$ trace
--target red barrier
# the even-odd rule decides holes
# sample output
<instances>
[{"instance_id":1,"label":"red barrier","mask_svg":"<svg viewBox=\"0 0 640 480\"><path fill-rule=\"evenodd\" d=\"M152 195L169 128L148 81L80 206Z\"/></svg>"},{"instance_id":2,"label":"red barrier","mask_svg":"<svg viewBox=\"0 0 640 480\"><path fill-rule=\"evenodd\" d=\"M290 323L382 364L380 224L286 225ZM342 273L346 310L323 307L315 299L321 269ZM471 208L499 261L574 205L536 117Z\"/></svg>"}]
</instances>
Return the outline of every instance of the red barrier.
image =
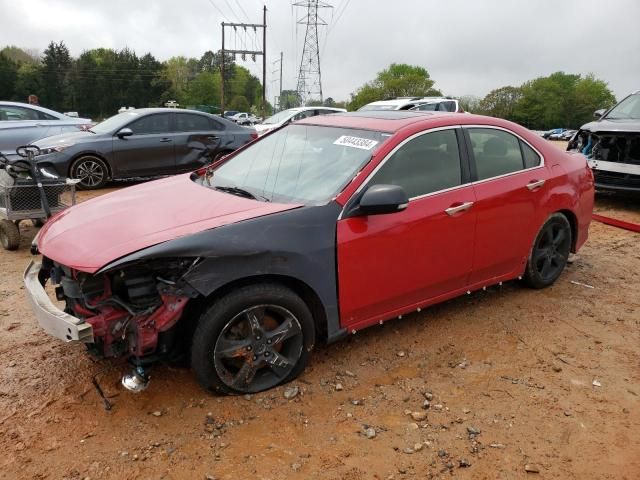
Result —
<instances>
[{"instance_id":1,"label":"red barrier","mask_svg":"<svg viewBox=\"0 0 640 480\"><path fill-rule=\"evenodd\" d=\"M595 213L591 215L593 219L602 223L620 228L631 231L635 232L640 233L640 225L633 223L604 216Z\"/></svg>"}]
</instances>

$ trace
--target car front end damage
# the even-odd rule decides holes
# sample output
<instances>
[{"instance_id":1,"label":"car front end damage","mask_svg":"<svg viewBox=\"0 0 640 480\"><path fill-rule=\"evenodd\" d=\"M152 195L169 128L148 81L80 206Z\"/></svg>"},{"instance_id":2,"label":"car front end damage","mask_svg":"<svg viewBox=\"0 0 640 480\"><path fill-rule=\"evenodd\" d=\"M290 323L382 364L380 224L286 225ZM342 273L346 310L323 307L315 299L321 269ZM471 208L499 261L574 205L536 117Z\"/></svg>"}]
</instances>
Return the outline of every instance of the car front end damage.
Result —
<instances>
[{"instance_id":1,"label":"car front end damage","mask_svg":"<svg viewBox=\"0 0 640 480\"><path fill-rule=\"evenodd\" d=\"M66 342L75 341L85 343L92 354L100 359L127 356L135 368L134 373L123 376L123 386L133 390L145 389L148 379L145 368L157 361L171 359L176 353L177 342L176 331L180 320L190 299L197 297L197 293L182 280L183 276L197 263L198 259L164 259L160 262L149 261L92 274L73 269L44 257L41 262L31 262L24 274L24 282L31 305L40 326L50 334ZM53 287L55 297L61 306L57 307L45 290L47 283Z\"/></svg>"},{"instance_id":2,"label":"car front end damage","mask_svg":"<svg viewBox=\"0 0 640 480\"><path fill-rule=\"evenodd\" d=\"M640 192L640 128L636 131L609 131L590 128L589 124L582 127L569 143L567 149L582 152L587 158L589 165L593 170L596 188L600 190L623 191L635 191Z\"/></svg>"}]
</instances>

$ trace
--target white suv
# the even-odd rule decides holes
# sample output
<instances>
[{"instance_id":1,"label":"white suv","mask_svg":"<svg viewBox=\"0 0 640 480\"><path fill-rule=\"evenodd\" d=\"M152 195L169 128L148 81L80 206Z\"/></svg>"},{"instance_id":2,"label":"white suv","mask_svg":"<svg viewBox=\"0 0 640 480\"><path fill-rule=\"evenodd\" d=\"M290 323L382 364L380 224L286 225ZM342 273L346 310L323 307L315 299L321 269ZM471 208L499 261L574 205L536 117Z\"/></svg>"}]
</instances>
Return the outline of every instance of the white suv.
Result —
<instances>
[{"instance_id":1,"label":"white suv","mask_svg":"<svg viewBox=\"0 0 640 480\"><path fill-rule=\"evenodd\" d=\"M259 136L260 136L287 123L309 117L320 115L330 114L342 112L346 112L346 109L340 108L317 106L301 107L293 108L281 111L268 118L261 123L255 126L255 128Z\"/></svg>"},{"instance_id":2,"label":"white suv","mask_svg":"<svg viewBox=\"0 0 640 480\"><path fill-rule=\"evenodd\" d=\"M404 110L439 111L446 112L456 112L463 113L464 111L460 106L458 100L445 97L400 97L392 100L376 101L360 107L359 111L381 111Z\"/></svg>"}]
</instances>

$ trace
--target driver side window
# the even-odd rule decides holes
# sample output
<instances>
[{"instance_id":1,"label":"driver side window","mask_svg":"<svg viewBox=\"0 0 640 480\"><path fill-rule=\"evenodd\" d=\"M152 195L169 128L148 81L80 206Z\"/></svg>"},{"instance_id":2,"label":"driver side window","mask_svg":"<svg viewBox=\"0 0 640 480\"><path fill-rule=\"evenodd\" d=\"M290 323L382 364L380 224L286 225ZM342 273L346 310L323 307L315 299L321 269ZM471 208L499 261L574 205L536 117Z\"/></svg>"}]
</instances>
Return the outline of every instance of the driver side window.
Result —
<instances>
[{"instance_id":1,"label":"driver side window","mask_svg":"<svg viewBox=\"0 0 640 480\"><path fill-rule=\"evenodd\" d=\"M456 132L451 129L423 134L409 141L399 148L382 166L373 177L369 184L388 184L401 186L406 192L409 198L413 198L457 186L462 185L462 172Z\"/></svg>"}]
</instances>

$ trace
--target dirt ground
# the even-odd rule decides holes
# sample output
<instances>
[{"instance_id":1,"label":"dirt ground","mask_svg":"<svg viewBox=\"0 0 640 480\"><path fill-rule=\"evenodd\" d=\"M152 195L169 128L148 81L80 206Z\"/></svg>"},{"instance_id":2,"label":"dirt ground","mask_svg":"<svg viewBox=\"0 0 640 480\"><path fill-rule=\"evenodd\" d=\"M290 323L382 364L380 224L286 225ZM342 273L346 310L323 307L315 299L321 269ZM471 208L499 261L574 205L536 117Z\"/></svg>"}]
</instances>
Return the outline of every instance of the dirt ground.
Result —
<instances>
[{"instance_id":1,"label":"dirt ground","mask_svg":"<svg viewBox=\"0 0 640 480\"><path fill-rule=\"evenodd\" d=\"M81 344L64 344L39 330L26 303L20 276L30 257L28 246L36 230L24 224L22 248L16 252L0 251L0 421L0 479L402 479L425 478L500 479L534 478L557 479L640 479L640 235L593 222L588 243L554 286L542 291L532 291L515 282L460 298L380 327L371 328L334 345L318 347L306 372L290 385L252 396L215 397L202 392L189 369L157 367L148 390L136 396L118 386L124 364L92 361ZM599 197L598 212L640 223L640 198ZM94 375L114 407L107 412L91 381ZM283 390L295 385L300 391L291 401L284 398ZM425 399L430 397L430 407L423 410Z\"/></svg>"}]
</instances>

